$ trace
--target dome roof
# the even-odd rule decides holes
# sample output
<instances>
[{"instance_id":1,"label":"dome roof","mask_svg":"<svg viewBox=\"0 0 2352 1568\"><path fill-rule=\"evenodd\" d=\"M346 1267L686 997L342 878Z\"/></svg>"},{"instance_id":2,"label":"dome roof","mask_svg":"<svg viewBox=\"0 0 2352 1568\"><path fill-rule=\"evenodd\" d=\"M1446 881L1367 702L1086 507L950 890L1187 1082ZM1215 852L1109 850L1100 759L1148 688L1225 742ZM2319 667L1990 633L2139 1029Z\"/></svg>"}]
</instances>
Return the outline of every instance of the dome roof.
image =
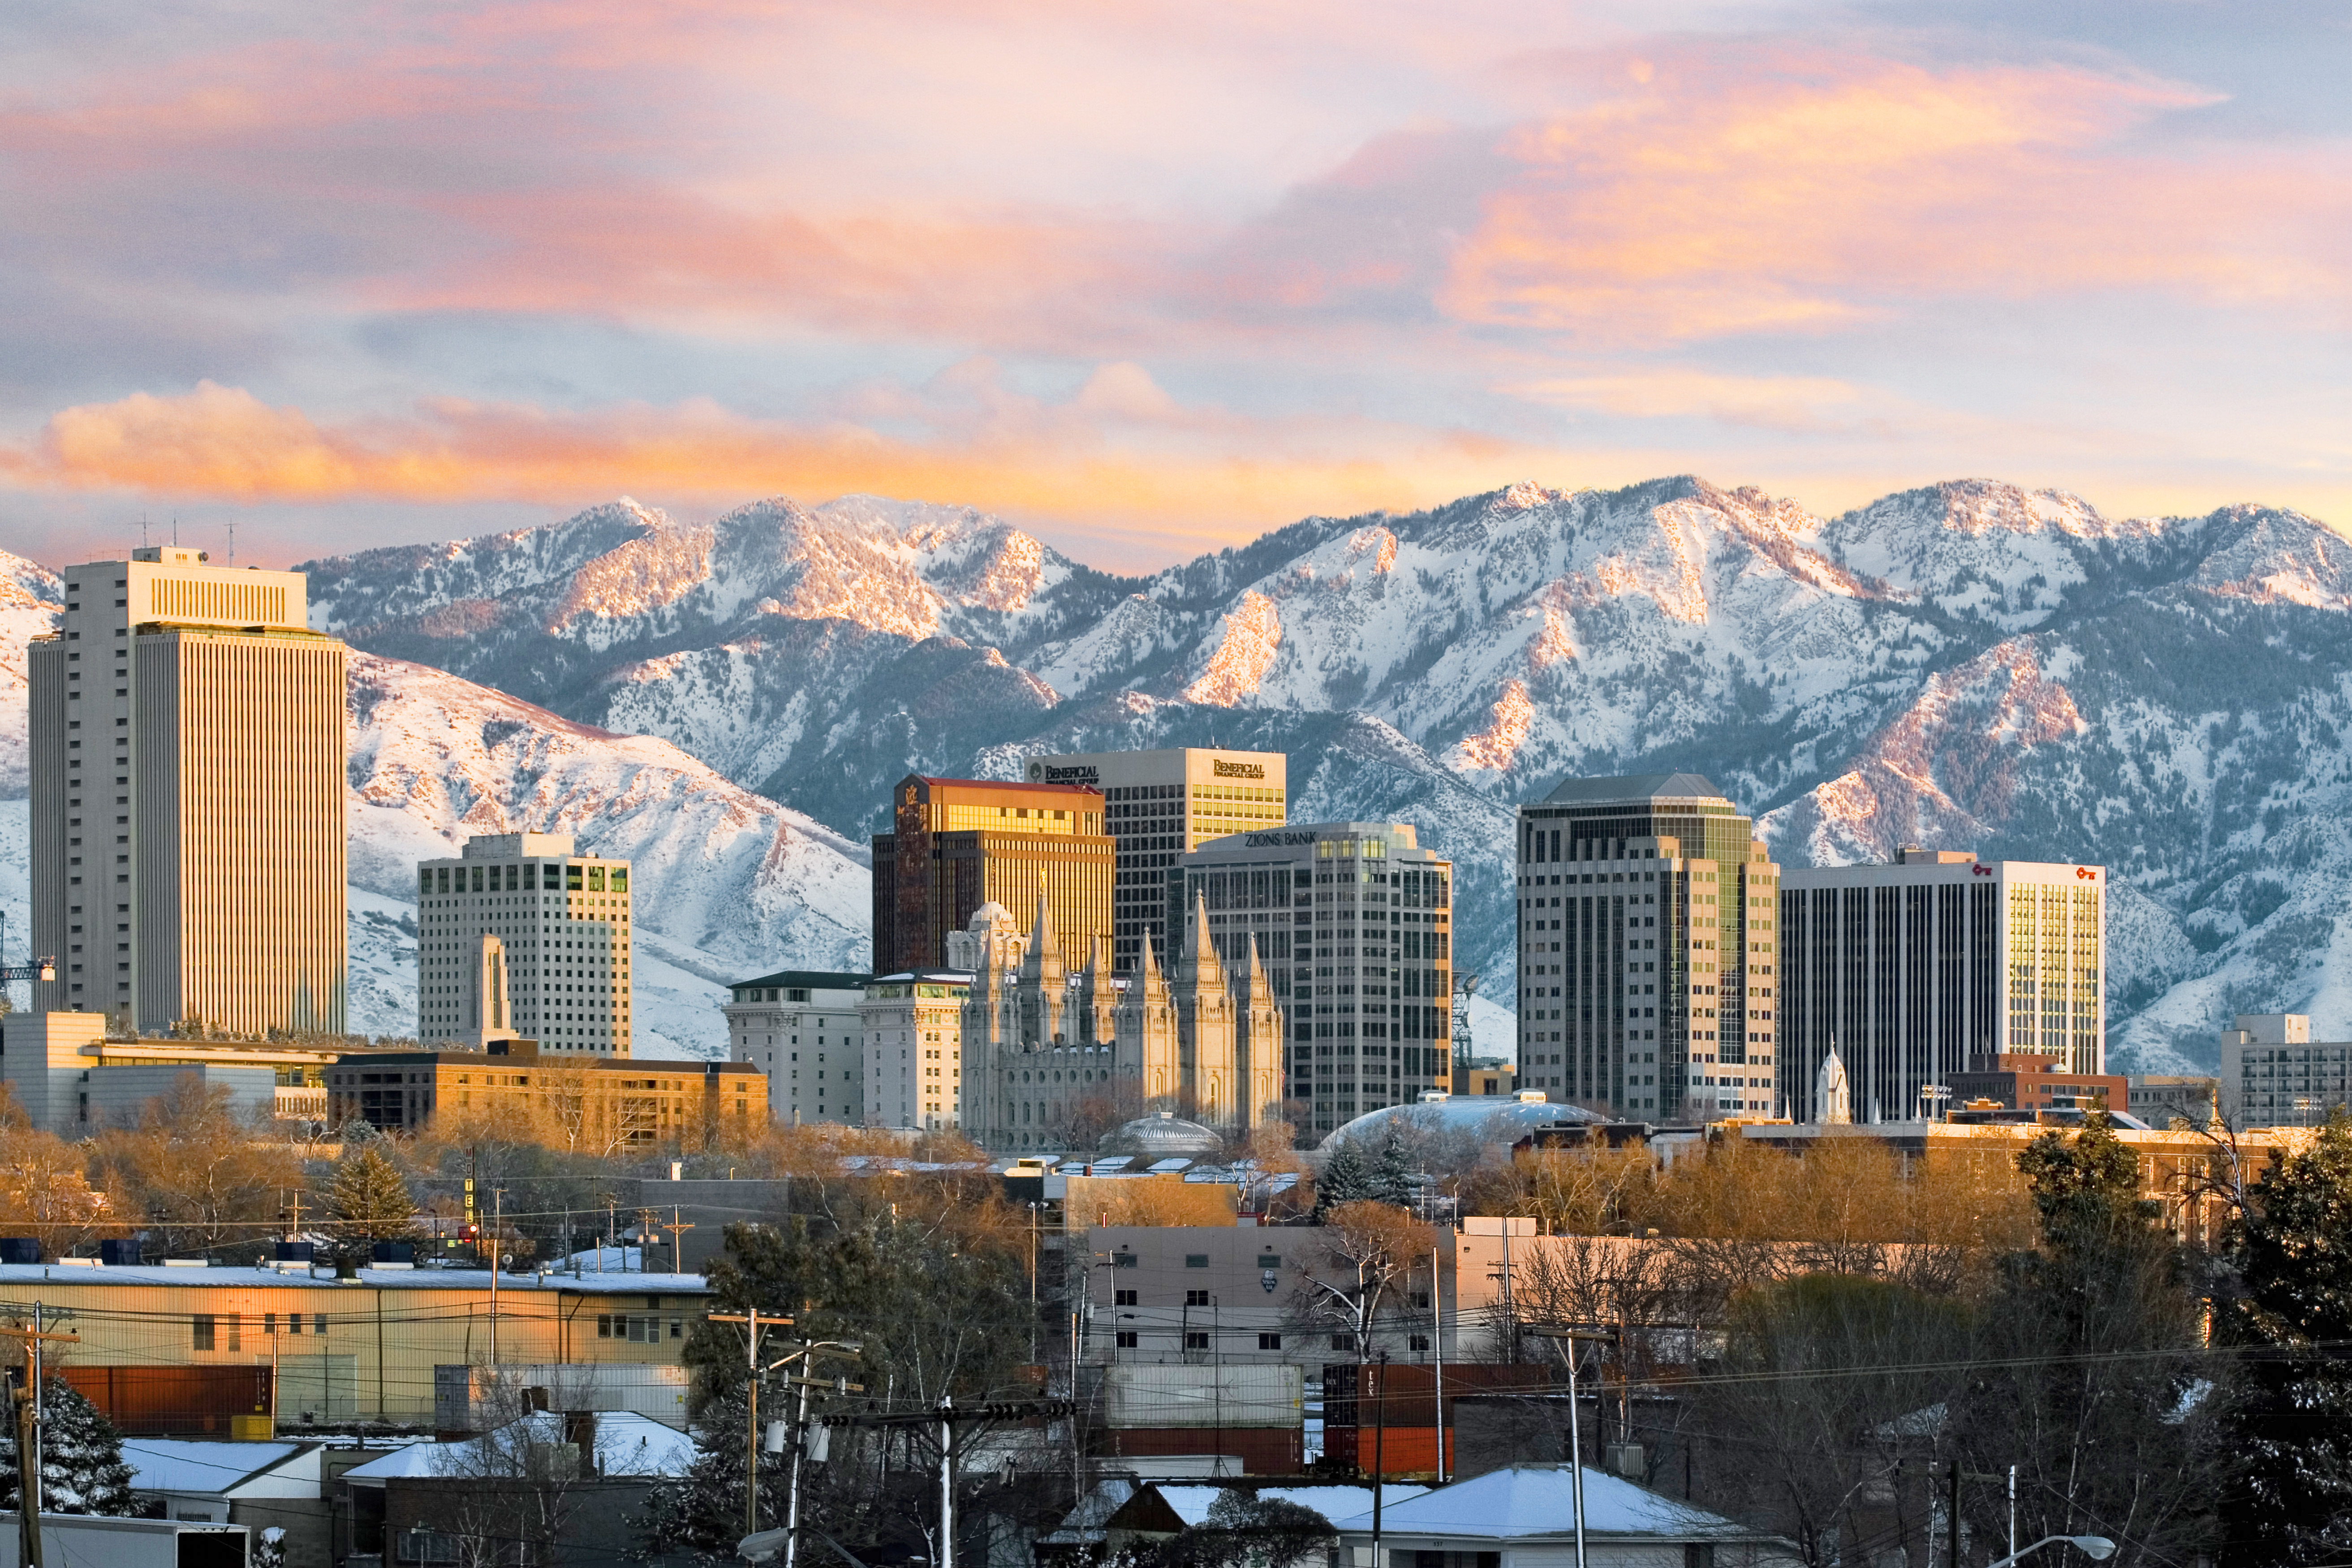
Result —
<instances>
[{"instance_id":1,"label":"dome roof","mask_svg":"<svg viewBox=\"0 0 2352 1568\"><path fill-rule=\"evenodd\" d=\"M1126 1153L1152 1160L1173 1158L1200 1159L1216 1157L1223 1152L1223 1140L1216 1131L1203 1125L1174 1117L1171 1112L1163 1111L1125 1123L1103 1140L1100 1147L1104 1154Z\"/></svg>"},{"instance_id":2,"label":"dome roof","mask_svg":"<svg viewBox=\"0 0 2352 1568\"><path fill-rule=\"evenodd\" d=\"M1444 1099L1383 1108L1357 1117L1328 1134L1318 1147L1328 1152L1343 1142L1367 1142L1381 1139L1391 1125L1403 1131L1429 1131L1442 1134L1477 1133L1495 1142L1513 1142L1535 1128L1566 1124L1603 1123L1609 1119L1584 1108L1508 1096L1453 1096Z\"/></svg>"},{"instance_id":3,"label":"dome roof","mask_svg":"<svg viewBox=\"0 0 2352 1568\"><path fill-rule=\"evenodd\" d=\"M992 900L982 904L974 910L964 930L971 931L993 931L1008 934L1017 933L1018 928L1012 913L1000 903Z\"/></svg>"}]
</instances>

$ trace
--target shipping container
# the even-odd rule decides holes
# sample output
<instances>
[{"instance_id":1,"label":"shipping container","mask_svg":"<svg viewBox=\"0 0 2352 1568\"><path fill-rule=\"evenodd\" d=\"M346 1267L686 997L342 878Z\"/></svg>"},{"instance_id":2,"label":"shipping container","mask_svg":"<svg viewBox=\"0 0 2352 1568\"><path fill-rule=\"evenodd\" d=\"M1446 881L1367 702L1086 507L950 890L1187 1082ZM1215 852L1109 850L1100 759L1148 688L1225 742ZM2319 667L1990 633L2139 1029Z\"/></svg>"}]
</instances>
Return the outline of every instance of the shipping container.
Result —
<instances>
[{"instance_id":1,"label":"shipping container","mask_svg":"<svg viewBox=\"0 0 2352 1568\"><path fill-rule=\"evenodd\" d=\"M1112 1429L1102 1434L1102 1458L1115 1468L1117 1458L1223 1454L1238 1459L1244 1475L1290 1475L1304 1470L1303 1435L1298 1428L1165 1427Z\"/></svg>"},{"instance_id":2,"label":"shipping container","mask_svg":"<svg viewBox=\"0 0 2352 1568\"><path fill-rule=\"evenodd\" d=\"M249 1531L247 1526L43 1513L41 1520L41 1556L47 1568L247 1568ZM16 1514L0 1512L0 1568L20 1568L21 1528Z\"/></svg>"},{"instance_id":3,"label":"shipping container","mask_svg":"<svg viewBox=\"0 0 2352 1568\"><path fill-rule=\"evenodd\" d=\"M272 1370L269 1365L229 1364L177 1365L66 1365L58 1374L104 1414L125 1436L229 1436L234 1418L272 1412Z\"/></svg>"},{"instance_id":4,"label":"shipping container","mask_svg":"<svg viewBox=\"0 0 2352 1568\"><path fill-rule=\"evenodd\" d=\"M1294 1364L1254 1363L1217 1366L1181 1364L1113 1365L1105 1371L1104 1424L1112 1428L1302 1428L1304 1422L1303 1369Z\"/></svg>"},{"instance_id":5,"label":"shipping container","mask_svg":"<svg viewBox=\"0 0 2352 1568\"><path fill-rule=\"evenodd\" d=\"M472 1433L496 1428L532 1410L635 1413L681 1430L686 1428L690 1374L684 1366L645 1363L526 1363L497 1367L444 1364L435 1367L435 1427L442 1433Z\"/></svg>"}]
</instances>

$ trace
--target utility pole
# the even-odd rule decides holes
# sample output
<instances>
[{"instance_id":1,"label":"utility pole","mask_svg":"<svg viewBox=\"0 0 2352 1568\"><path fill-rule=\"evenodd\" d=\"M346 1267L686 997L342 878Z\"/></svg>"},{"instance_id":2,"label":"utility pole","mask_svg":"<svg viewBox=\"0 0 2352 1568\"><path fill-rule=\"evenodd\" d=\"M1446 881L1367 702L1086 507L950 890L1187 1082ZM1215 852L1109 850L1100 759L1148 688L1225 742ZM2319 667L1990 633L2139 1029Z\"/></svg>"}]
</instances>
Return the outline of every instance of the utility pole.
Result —
<instances>
[{"instance_id":1,"label":"utility pole","mask_svg":"<svg viewBox=\"0 0 2352 1568\"><path fill-rule=\"evenodd\" d=\"M1381 1563L1381 1544L1382 1531L1382 1502L1384 1468L1385 1381L1389 1352L1383 1349L1379 1354L1378 1383L1373 1392L1375 1410L1375 1448L1373 1471L1371 1552L1374 1564Z\"/></svg>"},{"instance_id":2,"label":"utility pole","mask_svg":"<svg viewBox=\"0 0 2352 1568\"><path fill-rule=\"evenodd\" d=\"M1442 1295L1442 1278L1439 1249L1433 1246L1432 1255L1432 1279L1433 1346L1434 1356L1435 1423L1437 1436L1437 1482L1442 1488L1446 1482L1447 1468L1445 1408L1444 1402L1444 1322Z\"/></svg>"},{"instance_id":3,"label":"utility pole","mask_svg":"<svg viewBox=\"0 0 2352 1568\"><path fill-rule=\"evenodd\" d=\"M41 1508L40 1478L40 1436L43 1418L41 1398L44 1375L43 1345L49 1341L79 1342L77 1333L45 1331L43 1305L37 1301L33 1308L33 1327L0 1327L0 1337L16 1338L23 1346L25 1384L16 1391L16 1426L20 1502L19 1510L20 1530L19 1558L22 1568L44 1568L39 1522Z\"/></svg>"},{"instance_id":4,"label":"utility pole","mask_svg":"<svg viewBox=\"0 0 2352 1568\"><path fill-rule=\"evenodd\" d=\"M288 1215L289 1226L287 1239L289 1243L299 1241L301 1204L301 1191L298 1188L292 1190Z\"/></svg>"},{"instance_id":5,"label":"utility pole","mask_svg":"<svg viewBox=\"0 0 2352 1568\"><path fill-rule=\"evenodd\" d=\"M1570 1444L1577 1568L1587 1568L1586 1555L1584 1493L1580 1451L1580 1423L1576 1384L1576 1342L1582 1340L1607 1342L1612 1336L1607 1333L1535 1325L1521 1331L1532 1337L1554 1339L1568 1342L1565 1353L1568 1367L1570 1401Z\"/></svg>"},{"instance_id":6,"label":"utility pole","mask_svg":"<svg viewBox=\"0 0 2352 1568\"><path fill-rule=\"evenodd\" d=\"M746 1535L757 1533L757 1477L760 1433L758 1420L759 1344L762 1327L786 1326L793 1322L791 1317L773 1313L763 1315L755 1306L743 1314L706 1314L707 1321L741 1323L747 1325L747 1366Z\"/></svg>"},{"instance_id":7,"label":"utility pole","mask_svg":"<svg viewBox=\"0 0 2352 1568\"><path fill-rule=\"evenodd\" d=\"M673 1205L673 1220L670 1225L657 1227L671 1233L672 1260L672 1272L682 1272L682 1236L685 1231L697 1227L693 1222L680 1223L681 1205Z\"/></svg>"},{"instance_id":8,"label":"utility pole","mask_svg":"<svg viewBox=\"0 0 2352 1568\"><path fill-rule=\"evenodd\" d=\"M811 1388L825 1388L843 1394L865 1392L864 1385L850 1384L845 1375L830 1381L805 1375L806 1370L813 1369L817 1352L829 1350L855 1356L862 1352L862 1346L831 1341L825 1342L804 1342L803 1350L786 1360L799 1359L804 1363L803 1374L791 1377L788 1382L799 1389L798 1406L793 1424L792 1458L789 1470L787 1516L785 1527L784 1568L795 1568L799 1507L798 1483L803 1455L808 1447L807 1428Z\"/></svg>"},{"instance_id":9,"label":"utility pole","mask_svg":"<svg viewBox=\"0 0 2352 1568\"><path fill-rule=\"evenodd\" d=\"M503 1189L494 1187L489 1287L489 1331L491 1363L494 1369L500 1363L499 1296L499 1279L502 1257L502 1205Z\"/></svg>"}]
</instances>

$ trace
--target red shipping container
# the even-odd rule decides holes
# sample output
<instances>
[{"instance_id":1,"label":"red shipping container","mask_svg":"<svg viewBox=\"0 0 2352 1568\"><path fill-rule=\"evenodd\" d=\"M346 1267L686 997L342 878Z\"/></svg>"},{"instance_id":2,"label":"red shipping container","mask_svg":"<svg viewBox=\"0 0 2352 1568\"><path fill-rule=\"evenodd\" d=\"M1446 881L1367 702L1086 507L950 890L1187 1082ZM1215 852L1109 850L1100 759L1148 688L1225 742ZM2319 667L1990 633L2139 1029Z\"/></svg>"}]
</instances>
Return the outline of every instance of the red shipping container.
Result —
<instances>
[{"instance_id":1,"label":"red shipping container","mask_svg":"<svg viewBox=\"0 0 2352 1568\"><path fill-rule=\"evenodd\" d=\"M1246 1475L1295 1475L1305 1468L1301 1430L1289 1427L1226 1428L1181 1427L1102 1429L1106 1455L1110 1458L1225 1455L1240 1458Z\"/></svg>"},{"instance_id":2,"label":"red shipping container","mask_svg":"<svg viewBox=\"0 0 2352 1568\"><path fill-rule=\"evenodd\" d=\"M227 1436L231 1417L271 1411L271 1370L268 1366L231 1364L164 1366L68 1364L58 1371L62 1379L105 1415L125 1436Z\"/></svg>"}]
</instances>

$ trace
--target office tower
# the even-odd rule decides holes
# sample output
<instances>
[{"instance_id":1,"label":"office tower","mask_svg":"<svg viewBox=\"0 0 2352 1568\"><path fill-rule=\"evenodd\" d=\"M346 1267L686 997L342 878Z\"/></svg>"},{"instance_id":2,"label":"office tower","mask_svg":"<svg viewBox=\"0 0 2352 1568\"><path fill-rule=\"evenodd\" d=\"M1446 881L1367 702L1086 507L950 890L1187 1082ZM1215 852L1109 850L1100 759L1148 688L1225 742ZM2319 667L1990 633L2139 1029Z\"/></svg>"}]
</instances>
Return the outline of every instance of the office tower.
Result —
<instances>
[{"instance_id":1,"label":"office tower","mask_svg":"<svg viewBox=\"0 0 2352 1568\"><path fill-rule=\"evenodd\" d=\"M1542 801L1520 806L1518 814L1518 1086L1633 1118L1769 1114L1775 1106L1774 957L1778 872L1746 817L1703 776L1680 773L1566 780Z\"/></svg>"},{"instance_id":2,"label":"office tower","mask_svg":"<svg viewBox=\"0 0 2352 1568\"><path fill-rule=\"evenodd\" d=\"M35 986L37 1010L92 1010L151 1033L184 1022L234 1035L344 1030L346 970L344 775L345 646L306 628L302 574L212 567L202 552L163 546L67 569L60 628L28 649L33 951L58 959L58 979Z\"/></svg>"},{"instance_id":3,"label":"office tower","mask_svg":"<svg viewBox=\"0 0 2352 1568\"><path fill-rule=\"evenodd\" d=\"M859 1011L870 976L848 973L785 971L735 984L722 1010L728 1021L731 1058L758 1067L769 1081L768 1103L776 1118L796 1125L818 1121L860 1125L865 1113Z\"/></svg>"},{"instance_id":4,"label":"office tower","mask_svg":"<svg viewBox=\"0 0 2352 1568\"><path fill-rule=\"evenodd\" d=\"M628 1056L632 1036L632 948L628 860L579 855L570 834L510 833L470 837L457 857L419 863L418 1030L421 1041L478 1044L483 937L495 937L504 959L511 1007L509 1029L551 1051Z\"/></svg>"},{"instance_id":5,"label":"office tower","mask_svg":"<svg viewBox=\"0 0 2352 1568\"><path fill-rule=\"evenodd\" d=\"M2314 1042L2308 1015L2240 1015L2221 1037L2220 1108L2232 1125L2246 1127L2316 1126L2325 1123L2334 1110L2352 1103L2352 1046L2343 1042Z\"/></svg>"},{"instance_id":6,"label":"office tower","mask_svg":"<svg viewBox=\"0 0 2352 1568\"><path fill-rule=\"evenodd\" d=\"M977 909L992 901L1009 910L1027 908L1044 889L1059 931L1075 941L1109 934L1115 845L1103 832L1103 799L1098 791L1076 784L1005 783L908 775L893 791L894 831L873 838L874 973L943 968L948 935L964 927Z\"/></svg>"},{"instance_id":7,"label":"office tower","mask_svg":"<svg viewBox=\"0 0 2352 1568\"><path fill-rule=\"evenodd\" d=\"M1205 945L1231 972L1244 973L1253 961L1265 966L1274 1003L1288 1021L1286 1097L1305 1104L1314 1131L1328 1131L1365 1110L1417 1100L1423 1091L1450 1084L1452 868L1448 860L1418 846L1415 827L1403 823L1330 823L1237 834L1206 841L1164 873L1165 916L1180 924L1188 907L1206 918Z\"/></svg>"},{"instance_id":8,"label":"office tower","mask_svg":"<svg viewBox=\"0 0 2352 1568\"><path fill-rule=\"evenodd\" d=\"M1105 797L1105 830L1118 847L1113 900L1113 973L1131 975L1139 967L1144 941L1154 942L1162 969L1171 963L1164 875L1178 857L1209 838L1281 826L1286 820L1286 753L1182 748L1148 751L1045 755L1030 758L1026 776L1033 783L1079 784L1100 790Z\"/></svg>"},{"instance_id":9,"label":"office tower","mask_svg":"<svg viewBox=\"0 0 2352 1568\"><path fill-rule=\"evenodd\" d=\"M1780 976L1778 1011L1788 1112L1801 1121L1812 1118L1811 1075L1833 1039L1848 1071L1856 1121L1898 1121L1935 1112L1947 1097L1922 1089L1949 1090L1961 1072L2000 1070L1998 1058L2025 1054L2052 1058L2062 1075L2100 1075L2104 1070L2104 869L2098 867L2014 861L1981 862L1971 853L1905 847L1894 863L1788 870L1780 895Z\"/></svg>"}]
</instances>

